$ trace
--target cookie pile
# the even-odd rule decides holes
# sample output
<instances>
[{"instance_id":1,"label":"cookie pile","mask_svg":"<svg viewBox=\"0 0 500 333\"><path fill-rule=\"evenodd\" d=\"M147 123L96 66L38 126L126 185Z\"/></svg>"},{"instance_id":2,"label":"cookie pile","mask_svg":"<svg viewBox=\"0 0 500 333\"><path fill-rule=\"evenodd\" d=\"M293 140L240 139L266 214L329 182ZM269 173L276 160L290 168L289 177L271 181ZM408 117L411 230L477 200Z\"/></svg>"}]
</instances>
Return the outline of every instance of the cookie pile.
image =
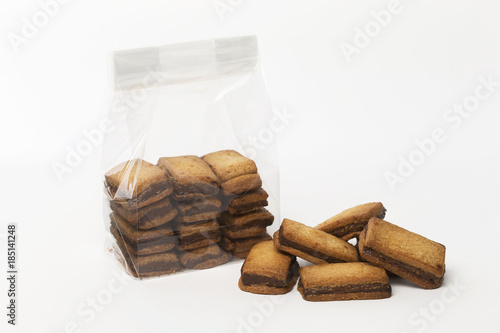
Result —
<instances>
[{"instance_id":1,"label":"cookie pile","mask_svg":"<svg viewBox=\"0 0 500 333\"><path fill-rule=\"evenodd\" d=\"M233 216L240 217L251 212L256 212L253 221L263 219L270 225L274 218L271 213L258 210L267 204L267 194L261 187L262 183L254 162L234 151L221 151L200 157L191 155L174 157L163 157L159 159L157 165L138 159L125 162L108 171L105 176L105 185L111 209L110 220L110 230L116 241L128 270L136 277L148 277L169 274L186 269L203 269L213 267L227 262L231 257L227 250L228 239L222 233L240 232L252 235L252 246L260 240L271 239L268 234L266 239L260 234L251 234L255 225L244 223L235 227L219 224L218 218L224 221L223 215L230 205L232 211L241 214ZM239 198L244 204L231 204L232 200ZM213 167L204 161L205 157L214 162ZM235 255L242 255L235 250Z\"/></svg>"},{"instance_id":2,"label":"cookie pile","mask_svg":"<svg viewBox=\"0 0 500 333\"><path fill-rule=\"evenodd\" d=\"M267 232L266 227L272 224L275 217L266 209L268 194L262 187L262 182L257 170L256 164L251 160L232 150L227 150L206 154L202 158L211 168L220 180L222 190L221 197L224 204L222 213L219 218L223 235L220 246L234 256L241 258L246 258L252 246L263 241L270 240L271 236Z\"/></svg>"},{"instance_id":3,"label":"cookie pile","mask_svg":"<svg viewBox=\"0 0 500 333\"><path fill-rule=\"evenodd\" d=\"M163 170L152 164L142 160L133 160L121 164L110 170L105 176L107 192L114 199L109 201L112 212L110 216L110 230L122 252L129 267L134 268L130 271L137 277L140 271L142 277L145 277L161 274L169 274L181 269L177 256L173 251L176 245L171 221L177 216L177 210L170 199L173 189L168 177Z\"/></svg>"},{"instance_id":4,"label":"cookie pile","mask_svg":"<svg viewBox=\"0 0 500 333\"><path fill-rule=\"evenodd\" d=\"M262 243L252 248L241 269L240 290L263 294L282 294L291 290L300 276L297 289L306 301L320 301L388 298L392 294L387 271L399 276L427 289L438 288L442 283L445 270L445 246L383 220L386 211L381 203L369 203L351 208L329 219L313 228L292 220L284 219L279 230L273 235L273 241ZM295 256L316 264L298 269ZM346 241L354 238L358 239L356 247Z\"/></svg>"}]
</instances>

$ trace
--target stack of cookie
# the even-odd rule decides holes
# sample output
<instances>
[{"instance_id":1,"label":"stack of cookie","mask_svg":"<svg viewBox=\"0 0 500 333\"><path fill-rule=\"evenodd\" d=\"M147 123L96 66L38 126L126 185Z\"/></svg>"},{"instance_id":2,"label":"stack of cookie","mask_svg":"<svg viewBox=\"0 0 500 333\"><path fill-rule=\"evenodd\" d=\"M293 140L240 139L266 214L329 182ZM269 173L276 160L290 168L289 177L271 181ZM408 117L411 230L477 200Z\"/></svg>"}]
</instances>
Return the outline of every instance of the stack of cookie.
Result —
<instances>
[{"instance_id":1,"label":"stack of cookie","mask_svg":"<svg viewBox=\"0 0 500 333\"><path fill-rule=\"evenodd\" d=\"M237 257L246 258L253 245L263 241L270 240L271 236L267 232L266 227L273 223L274 216L264 208L267 204L268 193L262 187L262 182L257 170L255 162L233 150L224 150L204 155L202 158L210 167L214 174L218 177L222 191L221 196L223 203L223 211L219 218L223 235L220 245L225 250Z\"/></svg>"},{"instance_id":2,"label":"stack of cookie","mask_svg":"<svg viewBox=\"0 0 500 333\"><path fill-rule=\"evenodd\" d=\"M196 156L189 155L174 157L163 157L159 159L157 165L170 177L174 192L173 196L178 210L175 231L178 238L178 251L182 265L187 268L202 269L212 267L228 261L229 256L218 247L217 243L221 236L217 219L221 213L222 201L218 198L220 182L218 178L204 161Z\"/></svg>"},{"instance_id":3,"label":"stack of cookie","mask_svg":"<svg viewBox=\"0 0 500 333\"><path fill-rule=\"evenodd\" d=\"M136 159L121 164L110 170L105 176L105 185L110 199L109 203L112 211L110 215L110 230L116 241L131 273L137 277L147 277L173 273L181 269L180 261L174 250L176 246L176 241L172 224L174 219L177 215L177 210L169 198L173 190L168 176L161 168L142 160Z\"/></svg>"}]
</instances>

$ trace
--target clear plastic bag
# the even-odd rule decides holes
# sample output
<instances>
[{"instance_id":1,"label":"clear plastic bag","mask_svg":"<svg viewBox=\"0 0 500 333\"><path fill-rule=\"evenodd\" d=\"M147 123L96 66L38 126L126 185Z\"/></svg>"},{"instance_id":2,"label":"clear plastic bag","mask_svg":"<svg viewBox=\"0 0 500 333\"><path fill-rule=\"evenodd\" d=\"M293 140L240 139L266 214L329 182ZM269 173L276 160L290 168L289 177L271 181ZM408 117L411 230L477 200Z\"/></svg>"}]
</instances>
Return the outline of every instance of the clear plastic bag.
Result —
<instances>
[{"instance_id":1,"label":"clear plastic bag","mask_svg":"<svg viewBox=\"0 0 500 333\"><path fill-rule=\"evenodd\" d=\"M258 229L269 225L269 218L264 207L279 221L279 172L277 150L275 141L254 145L248 144L266 128L275 116L268 96L260 65L256 37L245 36L113 52L111 61L114 96L108 119L108 132L104 140L102 163L105 184L104 223L109 236L107 246L125 266L128 272L137 277L158 276L192 268L209 268L227 261L233 256L244 257L246 248L259 240ZM255 164L268 199L257 185L245 186L253 176L242 175L255 172ZM213 213L220 204L219 214L202 214L208 211ZM188 242L194 239L201 240L198 245ZM173 207L178 214L171 220ZM195 213L199 213L201 221L196 221ZM269 238L261 233L261 240ZM227 180L235 175L241 178ZM164 163L160 165L160 158L165 158ZM218 229L220 237L214 236Z\"/></svg>"}]
</instances>

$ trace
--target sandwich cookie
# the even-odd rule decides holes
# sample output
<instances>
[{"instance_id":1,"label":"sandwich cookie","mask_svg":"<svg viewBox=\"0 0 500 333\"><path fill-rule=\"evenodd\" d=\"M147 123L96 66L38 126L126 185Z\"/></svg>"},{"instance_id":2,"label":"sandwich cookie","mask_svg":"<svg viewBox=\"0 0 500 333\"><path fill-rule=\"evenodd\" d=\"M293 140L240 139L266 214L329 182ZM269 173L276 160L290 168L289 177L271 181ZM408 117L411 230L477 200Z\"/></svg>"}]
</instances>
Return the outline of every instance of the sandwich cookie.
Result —
<instances>
[{"instance_id":1,"label":"sandwich cookie","mask_svg":"<svg viewBox=\"0 0 500 333\"><path fill-rule=\"evenodd\" d=\"M292 220L284 219L280 228L274 235L274 243L277 249L289 253L316 264L346 262L355 262L359 261L358 251L354 246L341 239L334 236Z\"/></svg>"},{"instance_id":2,"label":"sandwich cookie","mask_svg":"<svg viewBox=\"0 0 500 333\"><path fill-rule=\"evenodd\" d=\"M262 183L260 176L257 172L257 168L255 162L248 158L233 150L224 150L204 155L202 158L211 168L220 180L222 189L226 195L235 194L240 194L261 187Z\"/></svg>"},{"instance_id":3,"label":"sandwich cookie","mask_svg":"<svg viewBox=\"0 0 500 333\"><path fill-rule=\"evenodd\" d=\"M297 289L301 294L304 300L311 301L355 300L380 299L391 297L391 287L389 284L389 279L384 269L375 266L368 263L358 263L339 263L315 265L300 268L300 278Z\"/></svg>"},{"instance_id":4,"label":"sandwich cookie","mask_svg":"<svg viewBox=\"0 0 500 333\"><path fill-rule=\"evenodd\" d=\"M163 157L158 160L158 166L165 171L171 176L174 189L177 195L183 195L195 193L199 193L210 196L216 195L219 191L219 180L208 165L203 160L196 156L190 155L185 156L171 157Z\"/></svg>"},{"instance_id":5,"label":"sandwich cookie","mask_svg":"<svg viewBox=\"0 0 500 333\"><path fill-rule=\"evenodd\" d=\"M169 198L166 197L154 203L139 209L127 210L122 205L117 203L114 201L110 201L110 205L112 210L119 215L131 225L141 230L144 230L157 227L172 221L177 215L177 210L171 202Z\"/></svg>"},{"instance_id":6,"label":"sandwich cookie","mask_svg":"<svg viewBox=\"0 0 500 333\"><path fill-rule=\"evenodd\" d=\"M259 209L268 205L267 199L269 195L263 188L257 188L259 189L252 190L240 195L230 196L226 199L228 203L226 208L229 213L234 215L237 214L242 214L254 211Z\"/></svg>"},{"instance_id":7,"label":"sandwich cookie","mask_svg":"<svg viewBox=\"0 0 500 333\"><path fill-rule=\"evenodd\" d=\"M220 241L221 237L219 226L216 220L212 220L190 225L184 225L180 226L178 231L179 235L178 242L180 248L184 250L192 250L198 248L207 246Z\"/></svg>"},{"instance_id":8,"label":"sandwich cookie","mask_svg":"<svg viewBox=\"0 0 500 333\"><path fill-rule=\"evenodd\" d=\"M424 288L431 289L438 288L442 283L445 271L445 246L410 231L378 218L371 218L367 225L361 234L359 240L359 251L362 258Z\"/></svg>"},{"instance_id":9,"label":"sandwich cookie","mask_svg":"<svg viewBox=\"0 0 500 333\"><path fill-rule=\"evenodd\" d=\"M113 168L105 174L105 185L108 193L112 200L120 204L126 209L137 209L153 203L171 194L173 190L169 177L162 169L148 162L139 159L135 159L120 164Z\"/></svg>"},{"instance_id":10,"label":"sandwich cookie","mask_svg":"<svg viewBox=\"0 0 500 333\"><path fill-rule=\"evenodd\" d=\"M347 209L316 226L315 229L323 231L347 241L353 238L357 238L370 219L370 218L375 217L382 219L385 217L386 209L380 202L373 202L360 205Z\"/></svg>"},{"instance_id":11,"label":"sandwich cookie","mask_svg":"<svg viewBox=\"0 0 500 333\"><path fill-rule=\"evenodd\" d=\"M187 268L196 269L205 269L217 266L227 262L230 257L226 252L222 251L218 245L214 244L207 247L200 248L184 252L185 253L180 254L180 260L182 265Z\"/></svg>"},{"instance_id":12,"label":"sandwich cookie","mask_svg":"<svg viewBox=\"0 0 500 333\"><path fill-rule=\"evenodd\" d=\"M272 241L266 241L257 244L251 249L241 268L241 276L238 283L239 288L244 291L257 294L267 294L272 295L285 294L292 290L298 279L299 266L294 256L281 252L275 248Z\"/></svg>"}]
</instances>

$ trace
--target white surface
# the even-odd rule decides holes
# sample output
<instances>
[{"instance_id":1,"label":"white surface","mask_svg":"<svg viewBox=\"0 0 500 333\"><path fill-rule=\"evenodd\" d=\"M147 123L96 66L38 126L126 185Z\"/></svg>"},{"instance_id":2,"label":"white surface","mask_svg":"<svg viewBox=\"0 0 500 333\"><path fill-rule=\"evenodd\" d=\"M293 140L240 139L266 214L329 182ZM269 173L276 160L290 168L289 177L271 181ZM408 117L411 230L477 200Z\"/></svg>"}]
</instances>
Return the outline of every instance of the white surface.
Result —
<instances>
[{"instance_id":1,"label":"white surface","mask_svg":"<svg viewBox=\"0 0 500 333\"><path fill-rule=\"evenodd\" d=\"M72 1L62 6L43 28L15 53L7 37L8 32L20 33L24 17L31 17L41 10L37 1L8 2L0 12L2 53L0 87L2 92L1 170L2 234L8 221L19 225L19 326L7 332L64 332L66 324L75 322L81 332L228 332L325 331L442 332L467 331L496 332L500 331L499 248L500 232L498 210L500 177L499 126L500 86L456 129L442 119L447 109L473 94L481 76L500 80L499 3L494 1L401 1L402 9L348 64L340 49L341 42L353 43L356 28L373 21L369 11L387 8L388 1L230 1L237 6L220 20L211 1ZM444 287L430 292L395 279L391 299L376 301L310 303L303 301L296 290L281 298L242 293L237 287L240 264L142 282L128 280L122 289L114 276L119 269L103 251L104 231L101 216L100 144L59 183L50 163L64 160L67 147L75 148L85 138L81 131L97 128L107 112L110 95L106 70L106 55L113 50L246 34L257 34L270 96L279 110L285 108L297 116L278 134L281 164L282 215L313 225L350 206L369 201L382 201L388 209L388 220L447 245L447 270ZM414 140L428 138L435 128L443 128L448 138L405 181L392 190L384 179L384 172L397 170L399 154L408 157L416 147ZM91 318L87 301L107 294L110 287L117 293ZM5 278L0 284L0 304L6 304ZM3 310L0 317L2 330L7 325ZM428 320L418 313L430 307Z\"/></svg>"}]
</instances>

